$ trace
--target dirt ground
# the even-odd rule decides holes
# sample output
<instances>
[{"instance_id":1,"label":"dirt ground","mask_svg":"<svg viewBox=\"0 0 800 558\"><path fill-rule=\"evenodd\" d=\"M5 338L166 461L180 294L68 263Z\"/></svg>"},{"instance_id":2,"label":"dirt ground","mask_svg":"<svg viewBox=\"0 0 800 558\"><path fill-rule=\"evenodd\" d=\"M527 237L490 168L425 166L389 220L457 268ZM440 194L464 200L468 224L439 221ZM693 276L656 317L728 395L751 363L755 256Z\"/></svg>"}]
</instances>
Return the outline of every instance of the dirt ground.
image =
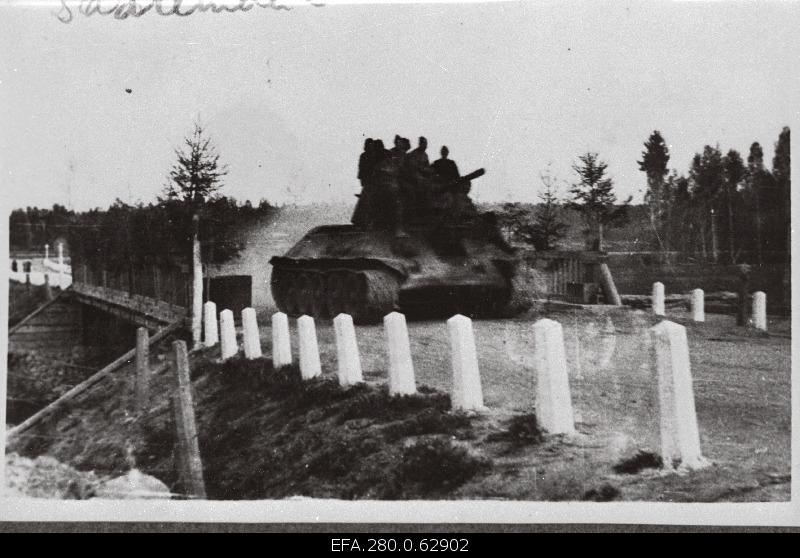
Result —
<instances>
[{"instance_id":1,"label":"dirt ground","mask_svg":"<svg viewBox=\"0 0 800 558\"><path fill-rule=\"evenodd\" d=\"M332 323L317 322L324 377L312 382L299 382L296 369L273 371L267 359L248 362L238 358L223 365L216 363L217 349L204 350L191 356L202 455L209 497L229 499L281 498L294 495L346 498L448 498L546 500L749 501L788 500L790 485L790 340L787 320L771 320L769 335L735 327L733 316L708 315L707 324L689 324L686 315L670 309L670 318L687 325L702 450L713 466L685 474L666 474L652 467L633 474L616 474L613 467L641 450L659 452L656 385L647 330L657 321L645 311L617 310L604 314L582 311L547 313L562 324L578 437L543 436L535 425L531 325L542 316L532 314L511 320L477 320L474 325L487 413L471 416L449 412L451 376L447 330L444 320L409 322L409 331L420 397L406 401L388 398L384 330L379 326L356 328L367 385L342 391L335 383L336 358ZM132 375L129 367L25 435L16 451L25 456L50 455L82 471L94 470L102 478L126 473L132 455L139 469L164 481L175 492L174 431L167 396L171 383L169 371L154 376L152 410L142 418L131 411ZM268 326L260 331L267 356L272 334ZM161 362L153 350L153 368ZM266 314L258 322L269 324Z\"/></svg>"}]
</instances>

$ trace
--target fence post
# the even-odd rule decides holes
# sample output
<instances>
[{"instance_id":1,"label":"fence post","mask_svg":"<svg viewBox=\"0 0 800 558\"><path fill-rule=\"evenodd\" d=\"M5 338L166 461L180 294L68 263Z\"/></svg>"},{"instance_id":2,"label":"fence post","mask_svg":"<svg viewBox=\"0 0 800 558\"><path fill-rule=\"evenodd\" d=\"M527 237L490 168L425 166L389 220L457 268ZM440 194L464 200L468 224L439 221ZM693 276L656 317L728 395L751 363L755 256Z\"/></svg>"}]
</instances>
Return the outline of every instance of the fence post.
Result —
<instances>
[{"instance_id":1,"label":"fence post","mask_svg":"<svg viewBox=\"0 0 800 558\"><path fill-rule=\"evenodd\" d=\"M203 475L203 470L199 447L191 387L191 383L187 349L184 341L180 340L173 342L176 360L176 391L173 397L178 438L179 461L179 476L185 492L193 497L205 499L206 493Z\"/></svg>"},{"instance_id":2,"label":"fence post","mask_svg":"<svg viewBox=\"0 0 800 558\"><path fill-rule=\"evenodd\" d=\"M221 360L224 361L236 355L238 351L233 312L228 309L220 311L220 319L219 324L221 332L221 338L220 342L221 348Z\"/></svg>"},{"instance_id":3,"label":"fence post","mask_svg":"<svg viewBox=\"0 0 800 558\"><path fill-rule=\"evenodd\" d=\"M704 303L704 290L699 288L692 291L691 299L692 319L696 322L705 322Z\"/></svg>"},{"instance_id":4,"label":"fence post","mask_svg":"<svg viewBox=\"0 0 800 558\"><path fill-rule=\"evenodd\" d=\"M665 295L663 282L654 282L652 288L652 309L654 314L656 315L665 316Z\"/></svg>"},{"instance_id":5,"label":"fence post","mask_svg":"<svg viewBox=\"0 0 800 558\"><path fill-rule=\"evenodd\" d=\"M136 341L135 366L136 371L135 388L136 410L141 412L147 409L149 405L149 382L150 378L149 359L149 335L148 330L144 327L137 328Z\"/></svg>"},{"instance_id":6,"label":"fence post","mask_svg":"<svg viewBox=\"0 0 800 558\"><path fill-rule=\"evenodd\" d=\"M203 308L204 314L204 345L207 347L212 347L219 343L219 328L217 318L217 308L215 303L211 301L206 301Z\"/></svg>"},{"instance_id":7,"label":"fence post","mask_svg":"<svg viewBox=\"0 0 800 558\"><path fill-rule=\"evenodd\" d=\"M291 345L288 318L286 314L282 312L273 313L272 320L272 352L273 368L277 369L282 367L292 365L292 360Z\"/></svg>"},{"instance_id":8,"label":"fence post","mask_svg":"<svg viewBox=\"0 0 800 558\"><path fill-rule=\"evenodd\" d=\"M410 345L406 323L405 316L397 312L393 312L384 317L384 324L386 333L389 359L389 391L391 395L406 395L416 393L416 387L413 364L410 349Z\"/></svg>"},{"instance_id":9,"label":"fence post","mask_svg":"<svg viewBox=\"0 0 800 558\"><path fill-rule=\"evenodd\" d=\"M767 331L766 293L758 291L753 294L752 305L752 313L754 326L758 330Z\"/></svg>"},{"instance_id":10,"label":"fence post","mask_svg":"<svg viewBox=\"0 0 800 558\"><path fill-rule=\"evenodd\" d=\"M540 319L533 325L534 341L534 367L536 374L536 391L535 406L537 422L547 431L553 434L567 434L574 433L574 421L566 362L562 328L559 323L548 319Z\"/></svg>"},{"instance_id":11,"label":"fence post","mask_svg":"<svg viewBox=\"0 0 800 558\"><path fill-rule=\"evenodd\" d=\"M341 313L333 319L335 332L337 352L338 372L339 382L341 386L349 386L363 381L363 376L357 340L352 318L349 314Z\"/></svg>"},{"instance_id":12,"label":"fence post","mask_svg":"<svg viewBox=\"0 0 800 558\"><path fill-rule=\"evenodd\" d=\"M484 409L481 381L471 318L459 314L452 317L447 321L450 339L453 379L452 403L453 409L470 410L479 410Z\"/></svg>"},{"instance_id":13,"label":"fence post","mask_svg":"<svg viewBox=\"0 0 800 558\"><path fill-rule=\"evenodd\" d=\"M50 286L50 279L49 274L46 270L44 273L44 281L45 293L47 300L52 300L53 297L52 292Z\"/></svg>"},{"instance_id":14,"label":"fence post","mask_svg":"<svg viewBox=\"0 0 800 558\"><path fill-rule=\"evenodd\" d=\"M262 352L261 348L259 331L255 309L249 307L242 310L243 337L243 341L245 358L250 359L254 359L262 357Z\"/></svg>"},{"instance_id":15,"label":"fence post","mask_svg":"<svg viewBox=\"0 0 800 558\"><path fill-rule=\"evenodd\" d=\"M665 467L672 468L673 459L679 459L683 468L694 469L701 468L709 464L701 455L699 435L694 399L687 337L685 327L670 321L665 320L650 329L652 335L658 376L658 382L660 417L661 451Z\"/></svg>"},{"instance_id":16,"label":"fence post","mask_svg":"<svg viewBox=\"0 0 800 558\"><path fill-rule=\"evenodd\" d=\"M59 289L64 290L64 283L63 279L64 275L63 266L64 268L63 247L63 243L59 241L58 246L58 283Z\"/></svg>"},{"instance_id":17,"label":"fence post","mask_svg":"<svg viewBox=\"0 0 800 558\"><path fill-rule=\"evenodd\" d=\"M307 380L321 375L321 366L316 333L314 319L306 314L297 319L299 342L299 355L301 375L302 379Z\"/></svg>"}]
</instances>

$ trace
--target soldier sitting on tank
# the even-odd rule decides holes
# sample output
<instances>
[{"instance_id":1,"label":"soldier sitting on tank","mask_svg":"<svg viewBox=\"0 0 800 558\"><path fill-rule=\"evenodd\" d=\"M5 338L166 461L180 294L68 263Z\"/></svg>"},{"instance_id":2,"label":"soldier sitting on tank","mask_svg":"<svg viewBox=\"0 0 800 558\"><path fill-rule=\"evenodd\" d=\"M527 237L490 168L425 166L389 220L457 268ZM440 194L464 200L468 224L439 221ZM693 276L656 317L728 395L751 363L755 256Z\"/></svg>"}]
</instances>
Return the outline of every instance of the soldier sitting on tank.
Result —
<instances>
[{"instance_id":1,"label":"soldier sitting on tank","mask_svg":"<svg viewBox=\"0 0 800 558\"><path fill-rule=\"evenodd\" d=\"M420 179L424 179L430 176L431 170L428 156L426 152L427 146L427 139L424 137L420 137L419 140L418 147L410 152L407 156L405 162L408 173L413 177L419 177Z\"/></svg>"},{"instance_id":2,"label":"soldier sitting on tank","mask_svg":"<svg viewBox=\"0 0 800 558\"><path fill-rule=\"evenodd\" d=\"M434 236L445 251L453 254L466 253L460 241L466 238L474 238L493 243L505 252L511 253L515 251L502 236L496 216L492 213L479 213L469 195L472 186L469 178L477 173L472 173L464 177L460 177L455 163L446 158L448 149L442 148L443 158L438 161L446 161L452 165L439 163L440 169L444 169L441 174L436 174L436 184L434 209L436 216L436 224L434 228Z\"/></svg>"},{"instance_id":3,"label":"soldier sitting on tank","mask_svg":"<svg viewBox=\"0 0 800 558\"><path fill-rule=\"evenodd\" d=\"M406 156L405 173L404 177L409 183L409 202L414 209L414 214L424 219L431 207L431 193L433 173L426 151L427 147L427 139L424 137L419 137L419 146Z\"/></svg>"},{"instance_id":4,"label":"soldier sitting on tank","mask_svg":"<svg viewBox=\"0 0 800 558\"><path fill-rule=\"evenodd\" d=\"M406 140L399 135L395 135L394 140L394 147L389 150L390 156L391 158L399 169L403 167L408 149L406 146Z\"/></svg>"},{"instance_id":5,"label":"soldier sitting on tank","mask_svg":"<svg viewBox=\"0 0 800 558\"><path fill-rule=\"evenodd\" d=\"M372 212L369 206L374 200L374 193L370 191L373 181L374 169L376 162L375 143L373 139L367 138L364 144L364 150L359 159L357 179L359 179L362 187L361 193L357 195L359 199L356 205L351 221L355 225L359 227L366 227L370 226L370 218Z\"/></svg>"},{"instance_id":6,"label":"soldier sitting on tank","mask_svg":"<svg viewBox=\"0 0 800 558\"><path fill-rule=\"evenodd\" d=\"M441 158L435 161L432 166L434 174L437 180L438 181L445 184L453 182L460 178L460 174L456 163L448 158L449 150L446 146L442 146L440 151L441 155Z\"/></svg>"},{"instance_id":7,"label":"soldier sitting on tank","mask_svg":"<svg viewBox=\"0 0 800 558\"><path fill-rule=\"evenodd\" d=\"M373 202L368 203L370 214L368 218L369 225L377 228L386 229L394 231L395 236L401 237L406 236L402 229L404 212L402 199L400 169L392 152L384 149L382 141L377 140L374 147L375 155L375 164L370 186L368 191Z\"/></svg>"}]
</instances>

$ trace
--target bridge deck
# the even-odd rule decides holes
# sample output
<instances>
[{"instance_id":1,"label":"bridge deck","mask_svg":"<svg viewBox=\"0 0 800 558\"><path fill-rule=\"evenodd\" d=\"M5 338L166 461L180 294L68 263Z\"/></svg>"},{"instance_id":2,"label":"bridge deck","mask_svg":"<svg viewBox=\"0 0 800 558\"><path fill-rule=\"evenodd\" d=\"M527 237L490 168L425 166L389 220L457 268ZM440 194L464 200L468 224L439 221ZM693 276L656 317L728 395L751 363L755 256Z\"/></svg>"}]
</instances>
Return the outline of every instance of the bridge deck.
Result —
<instances>
[{"instance_id":1,"label":"bridge deck","mask_svg":"<svg viewBox=\"0 0 800 558\"><path fill-rule=\"evenodd\" d=\"M93 306L136 324L155 329L167 324L172 324L179 320L185 320L188 314L187 308L137 294L132 295L127 292L111 288L88 284L80 282L76 282L66 291L72 298L81 303Z\"/></svg>"}]
</instances>

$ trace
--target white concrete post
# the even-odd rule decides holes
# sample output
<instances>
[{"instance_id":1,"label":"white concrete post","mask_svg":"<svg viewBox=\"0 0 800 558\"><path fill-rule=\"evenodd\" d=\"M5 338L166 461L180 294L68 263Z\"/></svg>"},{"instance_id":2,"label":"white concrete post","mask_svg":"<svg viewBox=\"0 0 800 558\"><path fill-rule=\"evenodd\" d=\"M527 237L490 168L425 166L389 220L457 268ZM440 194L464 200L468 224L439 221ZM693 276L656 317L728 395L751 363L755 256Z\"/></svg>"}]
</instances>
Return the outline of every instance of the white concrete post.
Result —
<instances>
[{"instance_id":1,"label":"white concrete post","mask_svg":"<svg viewBox=\"0 0 800 558\"><path fill-rule=\"evenodd\" d=\"M479 410L484 409L481 381L472 323L468 317L461 315L456 315L447 320L451 349L451 358L453 377L452 404L454 409L469 410Z\"/></svg>"},{"instance_id":2,"label":"white concrete post","mask_svg":"<svg viewBox=\"0 0 800 558\"><path fill-rule=\"evenodd\" d=\"M276 369L292 364L292 358L288 316L282 312L278 312L272 315L272 353L273 367Z\"/></svg>"},{"instance_id":3,"label":"white concrete post","mask_svg":"<svg viewBox=\"0 0 800 558\"><path fill-rule=\"evenodd\" d=\"M219 343L219 331L217 317L217 308L215 303L211 301L207 301L203 306L204 312L204 345L207 347L212 347Z\"/></svg>"},{"instance_id":4,"label":"white concrete post","mask_svg":"<svg viewBox=\"0 0 800 558\"><path fill-rule=\"evenodd\" d=\"M540 319L533 325L534 341L534 367L536 375L536 390L535 405L537 422L547 431L553 434L569 434L575 432L574 421L566 362L562 328L559 323L548 319Z\"/></svg>"},{"instance_id":5,"label":"white concrete post","mask_svg":"<svg viewBox=\"0 0 800 558\"><path fill-rule=\"evenodd\" d=\"M255 309L249 307L242 310L243 337L243 341L245 358L252 359L261 358L262 354L259 331Z\"/></svg>"},{"instance_id":6,"label":"white concrete post","mask_svg":"<svg viewBox=\"0 0 800 558\"><path fill-rule=\"evenodd\" d=\"M352 317L344 312L335 317L333 321L334 325L337 350L338 372L339 382L341 386L349 386L363 381L363 376L357 340Z\"/></svg>"},{"instance_id":7,"label":"white concrete post","mask_svg":"<svg viewBox=\"0 0 800 558\"><path fill-rule=\"evenodd\" d=\"M659 282L654 282L652 288L652 309L654 314L656 315L665 316L665 296L663 283Z\"/></svg>"},{"instance_id":8,"label":"white concrete post","mask_svg":"<svg viewBox=\"0 0 800 558\"><path fill-rule=\"evenodd\" d=\"M311 379L321 375L321 366L314 320L311 316L303 315L297 321L299 344L299 361L302 379Z\"/></svg>"},{"instance_id":9,"label":"white concrete post","mask_svg":"<svg viewBox=\"0 0 800 558\"><path fill-rule=\"evenodd\" d=\"M221 359L224 361L236 355L238 351L233 313L230 309L225 309L220 312L219 322L221 339L220 338L221 352Z\"/></svg>"},{"instance_id":10,"label":"white concrete post","mask_svg":"<svg viewBox=\"0 0 800 558\"><path fill-rule=\"evenodd\" d=\"M651 329L654 346L658 378L660 417L661 451L665 467L672 468L673 459L680 459L682 468L695 469L706 466L708 462L702 457L692 384L687 336L685 327L670 321L665 320Z\"/></svg>"},{"instance_id":11,"label":"white concrete post","mask_svg":"<svg viewBox=\"0 0 800 558\"><path fill-rule=\"evenodd\" d=\"M696 322L705 322L704 303L704 291L701 289L694 289L692 292L691 299L692 319Z\"/></svg>"},{"instance_id":12,"label":"white concrete post","mask_svg":"<svg viewBox=\"0 0 800 558\"><path fill-rule=\"evenodd\" d=\"M756 329L763 331L767 331L766 293L758 291L753 294L752 301L752 316L754 325Z\"/></svg>"},{"instance_id":13,"label":"white concrete post","mask_svg":"<svg viewBox=\"0 0 800 558\"><path fill-rule=\"evenodd\" d=\"M44 256L45 261L49 259L49 244L45 244L45 258Z\"/></svg>"},{"instance_id":14,"label":"white concrete post","mask_svg":"<svg viewBox=\"0 0 800 558\"><path fill-rule=\"evenodd\" d=\"M63 243L59 242L57 247L58 249L58 285L60 289L64 290L64 272Z\"/></svg>"},{"instance_id":15,"label":"white concrete post","mask_svg":"<svg viewBox=\"0 0 800 558\"><path fill-rule=\"evenodd\" d=\"M201 248L199 238L199 217L196 213L193 217L192 272L192 294L191 325L193 348L196 349L200 347L202 342L201 336L202 332L203 292L203 279L201 255Z\"/></svg>"},{"instance_id":16,"label":"white concrete post","mask_svg":"<svg viewBox=\"0 0 800 558\"><path fill-rule=\"evenodd\" d=\"M389 391L391 395L404 395L417 393L412 359L411 358L410 345L406 323L405 316L397 312L393 312L384 317L384 325L386 333L389 359Z\"/></svg>"}]
</instances>

